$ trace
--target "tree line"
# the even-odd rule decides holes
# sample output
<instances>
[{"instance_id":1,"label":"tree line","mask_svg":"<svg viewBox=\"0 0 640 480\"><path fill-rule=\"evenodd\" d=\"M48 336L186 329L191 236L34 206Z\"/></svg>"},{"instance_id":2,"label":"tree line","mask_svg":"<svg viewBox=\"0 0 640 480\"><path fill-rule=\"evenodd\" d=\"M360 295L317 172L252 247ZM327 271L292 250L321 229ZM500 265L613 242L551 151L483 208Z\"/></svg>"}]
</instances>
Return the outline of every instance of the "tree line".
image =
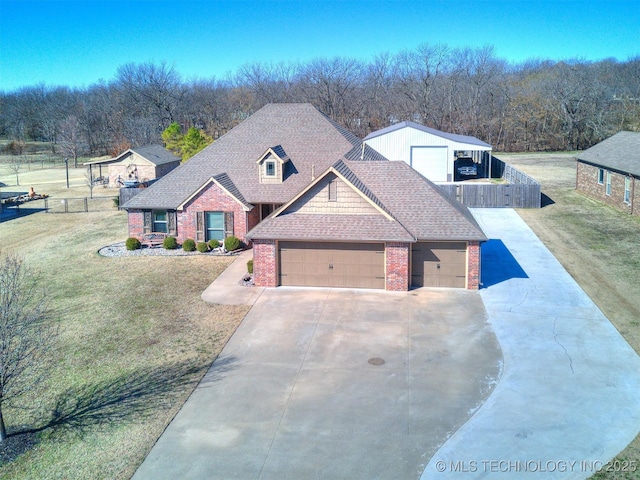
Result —
<instances>
[{"instance_id":1,"label":"tree line","mask_svg":"<svg viewBox=\"0 0 640 480\"><path fill-rule=\"evenodd\" d=\"M259 62L243 65L223 79L211 78L184 80L173 67L165 63L126 64L118 68L114 80L97 82L85 88L53 87L42 84L0 93L0 136L14 141L10 148L20 149L21 142L36 140L50 143L52 150L73 158L82 155L114 155L130 147L162 142L161 134L170 124L177 123L185 134L192 127L202 130L215 139L269 102L309 102L335 121L362 137L373 131L400 121L408 120L452 133L476 136L500 151L548 151L584 149L621 130L640 131L640 55L626 60L606 59L599 61L574 60L553 61L536 59L514 64L497 57L492 46L476 48L452 48L443 44L425 44L395 54L381 53L367 62L347 57L320 58L305 62Z\"/></svg>"}]
</instances>

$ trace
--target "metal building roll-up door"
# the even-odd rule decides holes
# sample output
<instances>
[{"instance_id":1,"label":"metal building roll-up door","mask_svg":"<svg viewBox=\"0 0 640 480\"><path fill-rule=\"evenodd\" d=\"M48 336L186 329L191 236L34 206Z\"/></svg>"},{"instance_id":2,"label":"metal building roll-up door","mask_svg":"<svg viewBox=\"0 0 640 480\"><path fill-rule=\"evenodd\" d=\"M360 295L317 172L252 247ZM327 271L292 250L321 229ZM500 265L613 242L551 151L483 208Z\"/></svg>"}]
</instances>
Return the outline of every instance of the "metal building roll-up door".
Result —
<instances>
[{"instance_id":1,"label":"metal building roll-up door","mask_svg":"<svg viewBox=\"0 0 640 480\"><path fill-rule=\"evenodd\" d=\"M412 287L443 287L466 288L467 259L466 243L462 242L418 242L412 245Z\"/></svg>"},{"instance_id":2,"label":"metal building roll-up door","mask_svg":"<svg viewBox=\"0 0 640 480\"><path fill-rule=\"evenodd\" d=\"M417 171L430 180L434 182L446 182L448 179L448 148L445 146L431 147L415 146L411 148L411 165L413 169Z\"/></svg>"},{"instance_id":3,"label":"metal building roll-up door","mask_svg":"<svg viewBox=\"0 0 640 480\"><path fill-rule=\"evenodd\" d=\"M280 286L305 286L385 289L385 275L384 244L362 244L319 242L279 242L279 268Z\"/></svg>"}]
</instances>

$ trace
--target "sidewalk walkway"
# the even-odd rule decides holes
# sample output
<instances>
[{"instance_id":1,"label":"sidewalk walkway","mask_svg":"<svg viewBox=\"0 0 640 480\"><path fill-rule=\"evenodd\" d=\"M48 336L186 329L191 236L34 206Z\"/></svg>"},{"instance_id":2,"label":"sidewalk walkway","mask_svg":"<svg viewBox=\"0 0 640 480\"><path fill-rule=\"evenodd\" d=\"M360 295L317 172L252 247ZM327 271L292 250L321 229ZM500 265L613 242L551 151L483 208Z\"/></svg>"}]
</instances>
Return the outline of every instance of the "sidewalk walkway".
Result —
<instances>
[{"instance_id":1,"label":"sidewalk walkway","mask_svg":"<svg viewBox=\"0 0 640 480\"><path fill-rule=\"evenodd\" d=\"M209 303L228 305L253 305L263 292L265 287L248 287L242 286L238 283L247 272L247 262L253 258L252 250L247 250L237 257L233 263L212 282L202 294L200 298Z\"/></svg>"},{"instance_id":2,"label":"sidewalk walkway","mask_svg":"<svg viewBox=\"0 0 640 480\"><path fill-rule=\"evenodd\" d=\"M512 209L471 209L489 238L494 239L483 246L482 268L485 284L481 296L504 355L503 374L493 393L472 418L449 439L431 459L421 479L480 478L584 479L589 477L627 446L640 431L640 359L618 332L518 215Z\"/></svg>"}]
</instances>

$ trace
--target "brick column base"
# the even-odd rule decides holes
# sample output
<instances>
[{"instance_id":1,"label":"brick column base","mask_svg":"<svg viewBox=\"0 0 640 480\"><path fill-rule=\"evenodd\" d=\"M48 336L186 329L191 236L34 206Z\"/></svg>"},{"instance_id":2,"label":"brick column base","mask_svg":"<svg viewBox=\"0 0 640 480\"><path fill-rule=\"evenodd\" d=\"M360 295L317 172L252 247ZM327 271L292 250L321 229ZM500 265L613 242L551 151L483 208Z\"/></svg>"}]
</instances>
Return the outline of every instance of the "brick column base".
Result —
<instances>
[{"instance_id":1,"label":"brick column base","mask_svg":"<svg viewBox=\"0 0 640 480\"><path fill-rule=\"evenodd\" d=\"M391 291L408 291L410 280L409 273L410 243L386 243L386 290Z\"/></svg>"},{"instance_id":2,"label":"brick column base","mask_svg":"<svg viewBox=\"0 0 640 480\"><path fill-rule=\"evenodd\" d=\"M470 241L467 248L468 256L467 289L474 290L479 289L480 281L480 243L477 241Z\"/></svg>"},{"instance_id":3,"label":"brick column base","mask_svg":"<svg viewBox=\"0 0 640 480\"><path fill-rule=\"evenodd\" d=\"M254 285L261 287L276 287L278 283L277 280L277 253L275 240L257 240L253 239L253 246L254 271L253 275Z\"/></svg>"}]
</instances>

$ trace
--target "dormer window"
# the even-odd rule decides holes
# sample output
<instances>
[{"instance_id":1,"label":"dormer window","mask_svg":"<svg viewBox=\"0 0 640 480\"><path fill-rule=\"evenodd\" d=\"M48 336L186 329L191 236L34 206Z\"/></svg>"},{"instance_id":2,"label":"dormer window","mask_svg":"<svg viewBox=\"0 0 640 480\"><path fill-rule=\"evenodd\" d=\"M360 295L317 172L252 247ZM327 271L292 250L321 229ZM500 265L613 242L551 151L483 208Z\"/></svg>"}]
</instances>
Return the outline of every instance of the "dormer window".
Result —
<instances>
[{"instance_id":1,"label":"dormer window","mask_svg":"<svg viewBox=\"0 0 640 480\"><path fill-rule=\"evenodd\" d=\"M260 183L270 184L281 183L285 180L285 166L290 160L281 145L277 145L266 150L257 160Z\"/></svg>"},{"instance_id":2,"label":"dormer window","mask_svg":"<svg viewBox=\"0 0 640 480\"><path fill-rule=\"evenodd\" d=\"M276 166L274 161L266 161L265 164L265 176L268 177L275 177L276 175Z\"/></svg>"}]
</instances>

